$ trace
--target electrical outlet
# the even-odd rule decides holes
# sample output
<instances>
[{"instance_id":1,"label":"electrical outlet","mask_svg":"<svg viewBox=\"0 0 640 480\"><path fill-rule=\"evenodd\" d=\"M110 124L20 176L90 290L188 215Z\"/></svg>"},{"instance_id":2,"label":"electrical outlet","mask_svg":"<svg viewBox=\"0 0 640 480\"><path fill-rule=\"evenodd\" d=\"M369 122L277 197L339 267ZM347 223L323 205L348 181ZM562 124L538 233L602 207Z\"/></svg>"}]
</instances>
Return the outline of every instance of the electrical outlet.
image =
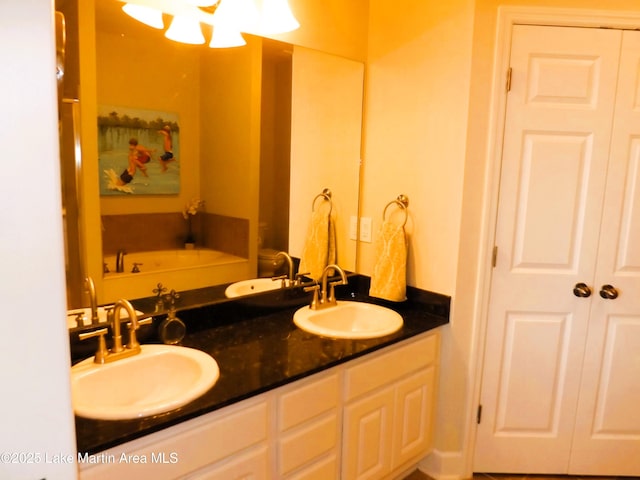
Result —
<instances>
[{"instance_id":1,"label":"electrical outlet","mask_svg":"<svg viewBox=\"0 0 640 480\"><path fill-rule=\"evenodd\" d=\"M353 214L350 218L350 223L349 236L350 240L357 240L358 221L358 217L354 215Z\"/></svg>"},{"instance_id":2,"label":"electrical outlet","mask_svg":"<svg viewBox=\"0 0 640 480\"><path fill-rule=\"evenodd\" d=\"M360 222L360 241L371 243L372 241L372 217L361 217Z\"/></svg>"}]
</instances>

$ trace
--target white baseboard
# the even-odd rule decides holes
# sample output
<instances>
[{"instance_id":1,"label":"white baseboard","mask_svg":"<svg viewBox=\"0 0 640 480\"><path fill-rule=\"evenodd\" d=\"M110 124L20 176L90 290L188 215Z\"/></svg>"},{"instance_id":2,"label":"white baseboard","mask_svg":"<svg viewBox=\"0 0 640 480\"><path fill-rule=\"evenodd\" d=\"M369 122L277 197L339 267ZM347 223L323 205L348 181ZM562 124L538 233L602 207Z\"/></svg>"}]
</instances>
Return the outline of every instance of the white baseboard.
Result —
<instances>
[{"instance_id":1,"label":"white baseboard","mask_svg":"<svg viewBox=\"0 0 640 480\"><path fill-rule=\"evenodd\" d=\"M461 480L466 478L462 452L445 452L433 449L432 453L422 460L418 466L419 470L428 475L436 480Z\"/></svg>"}]
</instances>

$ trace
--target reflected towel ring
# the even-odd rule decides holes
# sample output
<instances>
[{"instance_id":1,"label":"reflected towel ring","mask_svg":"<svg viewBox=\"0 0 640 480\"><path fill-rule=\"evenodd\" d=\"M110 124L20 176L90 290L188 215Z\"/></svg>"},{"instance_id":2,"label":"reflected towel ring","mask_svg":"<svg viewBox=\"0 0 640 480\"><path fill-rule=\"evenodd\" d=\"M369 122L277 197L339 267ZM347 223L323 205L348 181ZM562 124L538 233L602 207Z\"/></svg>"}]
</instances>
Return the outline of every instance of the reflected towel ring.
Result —
<instances>
[{"instance_id":1,"label":"reflected towel ring","mask_svg":"<svg viewBox=\"0 0 640 480\"><path fill-rule=\"evenodd\" d=\"M318 198L323 198L324 200L329 202L330 206L329 214L331 214L333 205L331 200L332 194L331 190L327 188L324 188L322 192L316 196L314 198L312 202L312 212L316 211L315 210L315 206L316 200L320 199Z\"/></svg>"},{"instance_id":2,"label":"reflected towel ring","mask_svg":"<svg viewBox=\"0 0 640 480\"><path fill-rule=\"evenodd\" d=\"M393 205L397 205L400 209L404 211L405 216L402 225L403 228L406 224L408 219L408 208L409 200L407 196L401 193L396 199L388 203L385 207L383 211L382 217L384 222L386 219L386 213L388 208Z\"/></svg>"}]
</instances>

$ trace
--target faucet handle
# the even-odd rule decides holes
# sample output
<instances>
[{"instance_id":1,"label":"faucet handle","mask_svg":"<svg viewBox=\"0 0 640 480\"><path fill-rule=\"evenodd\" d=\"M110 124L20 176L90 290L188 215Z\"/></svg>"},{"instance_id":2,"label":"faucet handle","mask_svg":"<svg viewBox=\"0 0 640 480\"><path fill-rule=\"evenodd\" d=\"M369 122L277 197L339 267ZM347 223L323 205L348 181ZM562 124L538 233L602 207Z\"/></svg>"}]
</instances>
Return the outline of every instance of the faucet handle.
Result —
<instances>
[{"instance_id":1,"label":"faucet handle","mask_svg":"<svg viewBox=\"0 0 640 480\"><path fill-rule=\"evenodd\" d=\"M318 308L319 301L318 298L318 293L320 289L320 285L316 284L314 285L303 288L304 292L313 292L313 296L312 300L310 304L310 309L315 310Z\"/></svg>"},{"instance_id":2,"label":"faucet handle","mask_svg":"<svg viewBox=\"0 0 640 480\"><path fill-rule=\"evenodd\" d=\"M281 281L281 288L285 288L287 286L286 282L288 278L288 276L286 275L280 275L282 276L271 277L272 281L282 280Z\"/></svg>"},{"instance_id":3,"label":"faucet handle","mask_svg":"<svg viewBox=\"0 0 640 480\"><path fill-rule=\"evenodd\" d=\"M133 322L128 322L127 325L129 332L129 341L127 344L127 348L132 350L141 347L137 339L136 332L136 327ZM143 325L150 325L153 321L152 317L148 317L137 321L137 326L138 328Z\"/></svg>"},{"instance_id":4,"label":"faucet handle","mask_svg":"<svg viewBox=\"0 0 640 480\"><path fill-rule=\"evenodd\" d=\"M81 312L74 313L67 316L75 315L75 317L76 327L80 327L84 326L84 312L80 311Z\"/></svg>"},{"instance_id":5,"label":"faucet handle","mask_svg":"<svg viewBox=\"0 0 640 480\"><path fill-rule=\"evenodd\" d=\"M295 285L302 285L302 278L311 274L310 272L301 272L303 273L298 272L295 276Z\"/></svg>"},{"instance_id":6,"label":"faucet handle","mask_svg":"<svg viewBox=\"0 0 640 480\"><path fill-rule=\"evenodd\" d=\"M329 295L327 299L327 303L334 304L336 303L335 292L335 286L344 285L344 281L343 283L342 280L337 281L329 282L330 292L329 290Z\"/></svg>"},{"instance_id":7,"label":"faucet handle","mask_svg":"<svg viewBox=\"0 0 640 480\"><path fill-rule=\"evenodd\" d=\"M105 359L109 352L106 346L105 336L108 332L108 328L101 328L90 332L84 333L79 334L78 338L82 341L89 338L98 337L98 348L96 352L95 351L94 363L98 363L101 364L105 363Z\"/></svg>"}]
</instances>

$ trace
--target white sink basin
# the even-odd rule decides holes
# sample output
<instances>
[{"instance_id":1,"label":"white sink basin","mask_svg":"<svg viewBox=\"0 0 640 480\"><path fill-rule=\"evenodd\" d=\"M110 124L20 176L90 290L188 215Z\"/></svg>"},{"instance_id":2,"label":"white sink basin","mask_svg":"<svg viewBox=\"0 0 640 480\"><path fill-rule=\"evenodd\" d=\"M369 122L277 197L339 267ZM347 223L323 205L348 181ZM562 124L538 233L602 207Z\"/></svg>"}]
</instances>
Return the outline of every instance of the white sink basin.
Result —
<instances>
[{"instance_id":1,"label":"white sink basin","mask_svg":"<svg viewBox=\"0 0 640 480\"><path fill-rule=\"evenodd\" d=\"M279 289L281 286L281 280L273 280L270 278L257 278L237 282L230 285L225 289L225 295L227 298L231 298Z\"/></svg>"},{"instance_id":2,"label":"white sink basin","mask_svg":"<svg viewBox=\"0 0 640 480\"><path fill-rule=\"evenodd\" d=\"M215 384L219 376L219 369L217 363L210 355L195 349L177 346L163 345L142 345L140 354L102 365L93 363L93 357L74 365L71 369L72 399L75 413L83 417L111 420L139 418L169 411L184 405L202 395Z\"/></svg>"},{"instance_id":3,"label":"white sink basin","mask_svg":"<svg viewBox=\"0 0 640 480\"><path fill-rule=\"evenodd\" d=\"M345 301L338 301L336 306L314 311L307 306L296 311L294 315L294 323L300 328L311 333L328 337L348 339L363 339L381 337L392 333L400 329L403 324L403 319L398 313L388 308L368 303Z\"/></svg>"}]
</instances>

